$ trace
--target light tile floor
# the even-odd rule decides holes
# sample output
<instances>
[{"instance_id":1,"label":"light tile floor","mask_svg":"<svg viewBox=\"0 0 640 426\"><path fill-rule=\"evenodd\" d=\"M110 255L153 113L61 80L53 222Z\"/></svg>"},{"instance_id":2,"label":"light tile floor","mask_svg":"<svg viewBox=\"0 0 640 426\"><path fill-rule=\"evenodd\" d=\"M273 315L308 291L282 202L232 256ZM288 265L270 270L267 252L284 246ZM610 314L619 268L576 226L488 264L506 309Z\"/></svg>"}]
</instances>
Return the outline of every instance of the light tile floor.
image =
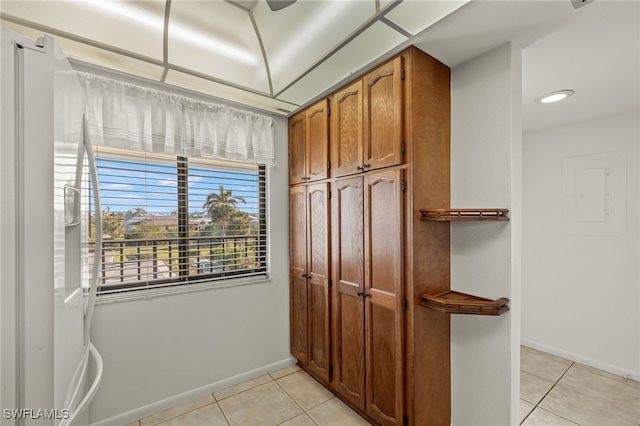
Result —
<instances>
[{"instance_id":1,"label":"light tile floor","mask_svg":"<svg viewBox=\"0 0 640 426\"><path fill-rule=\"evenodd\" d=\"M166 426L277 426L370 426L367 422L297 366L293 366L214 393L182 405L142 419L127 426L151 426L155 425Z\"/></svg>"},{"instance_id":2,"label":"light tile floor","mask_svg":"<svg viewBox=\"0 0 640 426\"><path fill-rule=\"evenodd\" d=\"M546 353L522 346L521 351L520 412L522 426L547 425L551 426L574 425L589 426L593 425L614 426L640 426L640 383Z\"/></svg>"},{"instance_id":3,"label":"light tile floor","mask_svg":"<svg viewBox=\"0 0 640 426\"><path fill-rule=\"evenodd\" d=\"M142 419L127 426L175 426L201 425L214 426L367 426L367 422L297 366L293 366L211 394L179 406ZM640 426L640 383L523 346L521 352L520 413L522 426L602 425L607 426Z\"/></svg>"}]
</instances>

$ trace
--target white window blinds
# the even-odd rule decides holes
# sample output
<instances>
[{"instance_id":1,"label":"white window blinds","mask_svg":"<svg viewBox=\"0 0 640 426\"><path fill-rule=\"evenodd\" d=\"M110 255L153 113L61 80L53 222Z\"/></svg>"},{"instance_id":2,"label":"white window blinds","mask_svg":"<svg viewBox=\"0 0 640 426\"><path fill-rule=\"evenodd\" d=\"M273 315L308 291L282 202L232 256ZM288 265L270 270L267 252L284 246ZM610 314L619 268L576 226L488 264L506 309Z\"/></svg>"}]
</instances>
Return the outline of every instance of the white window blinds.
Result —
<instances>
[{"instance_id":1,"label":"white window blinds","mask_svg":"<svg viewBox=\"0 0 640 426\"><path fill-rule=\"evenodd\" d=\"M95 150L103 212L103 257L98 283L100 294L182 285L197 282L267 275L266 174L264 165L148 153L96 146ZM89 241L95 245L95 237L90 220ZM93 218L96 212L89 212L89 217Z\"/></svg>"}]
</instances>

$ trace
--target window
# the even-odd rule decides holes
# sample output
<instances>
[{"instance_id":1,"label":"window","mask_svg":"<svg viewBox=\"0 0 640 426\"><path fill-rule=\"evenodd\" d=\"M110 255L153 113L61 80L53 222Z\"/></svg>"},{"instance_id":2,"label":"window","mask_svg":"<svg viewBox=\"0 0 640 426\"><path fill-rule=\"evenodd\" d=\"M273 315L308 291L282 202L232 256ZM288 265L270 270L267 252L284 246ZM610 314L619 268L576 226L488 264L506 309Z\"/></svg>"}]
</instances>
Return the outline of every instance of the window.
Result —
<instances>
[{"instance_id":1,"label":"window","mask_svg":"<svg viewBox=\"0 0 640 426\"><path fill-rule=\"evenodd\" d=\"M98 282L98 294L105 294L188 284L197 282L234 279L267 275L266 188L266 171L264 165L146 153L99 147L95 151L102 208L103 253ZM95 218L90 195L87 204L89 252L95 247ZM89 259L91 264L94 256L90 252Z\"/></svg>"}]
</instances>

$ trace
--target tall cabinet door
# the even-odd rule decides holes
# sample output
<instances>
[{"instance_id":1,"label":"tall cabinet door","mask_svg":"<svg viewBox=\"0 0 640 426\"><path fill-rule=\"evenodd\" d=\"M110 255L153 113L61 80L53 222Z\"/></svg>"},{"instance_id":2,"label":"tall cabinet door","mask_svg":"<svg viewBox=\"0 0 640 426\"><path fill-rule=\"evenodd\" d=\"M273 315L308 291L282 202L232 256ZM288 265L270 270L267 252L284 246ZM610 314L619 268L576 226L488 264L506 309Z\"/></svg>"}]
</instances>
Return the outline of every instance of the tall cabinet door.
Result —
<instances>
[{"instance_id":1,"label":"tall cabinet door","mask_svg":"<svg viewBox=\"0 0 640 426\"><path fill-rule=\"evenodd\" d=\"M366 411L382 425L401 425L404 411L403 362L404 339L403 282L403 214L402 171L398 170L369 172L364 177L364 230L365 261L364 278L365 285L366 375L367 384L366 403Z\"/></svg>"},{"instance_id":2,"label":"tall cabinet door","mask_svg":"<svg viewBox=\"0 0 640 426\"><path fill-rule=\"evenodd\" d=\"M362 87L362 79L354 83L334 94L332 111L333 121L332 144L331 150L332 160L332 173L336 177L362 172L363 160L363 136Z\"/></svg>"},{"instance_id":3,"label":"tall cabinet door","mask_svg":"<svg viewBox=\"0 0 640 426\"><path fill-rule=\"evenodd\" d=\"M290 187L290 273L290 340L291 352L301 363L306 364L308 359L308 314L307 270L306 217L306 189L304 185Z\"/></svg>"},{"instance_id":4,"label":"tall cabinet door","mask_svg":"<svg viewBox=\"0 0 640 426\"><path fill-rule=\"evenodd\" d=\"M307 144L306 155L307 172L306 175L308 181L315 181L327 178L329 169L329 101L324 99L306 110L306 140Z\"/></svg>"},{"instance_id":5,"label":"tall cabinet door","mask_svg":"<svg viewBox=\"0 0 640 426\"><path fill-rule=\"evenodd\" d=\"M306 146L305 113L301 112L294 116L289 121L288 129L289 143L289 172L290 184L294 184L301 183L306 181L306 158L307 160Z\"/></svg>"},{"instance_id":6,"label":"tall cabinet door","mask_svg":"<svg viewBox=\"0 0 640 426\"><path fill-rule=\"evenodd\" d=\"M333 332L334 365L333 382L334 388L355 405L364 410L365 395L364 305L362 295L364 291L364 275L363 266L364 262L363 241L363 178L360 176L336 180L332 190L333 208L333 267L334 272L333 303Z\"/></svg>"},{"instance_id":7,"label":"tall cabinet door","mask_svg":"<svg viewBox=\"0 0 640 426\"><path fill-rule=\"evenodd\" d=\"M330 209L328 196L329 183L319 183L307 186L307 241L308 309L308 368L325 381L329 383L330 351L330 308L329 285L330 265L329 258L329 217Z\"/></svg>"},{"instance_id":8,"label":"tall cabinet door","mask_svg":"<svg viewBox=\"0 0 640 426\"><path fill-rule=\"evenodd\" d=\"M403 103L402 56L374 70L365 76L363 80L364 100L364 166L367 170L371 170L389 166L401 164L403 160L402 144L403 140L403 121L402 117Z\"/></svg>"}]
</instances>

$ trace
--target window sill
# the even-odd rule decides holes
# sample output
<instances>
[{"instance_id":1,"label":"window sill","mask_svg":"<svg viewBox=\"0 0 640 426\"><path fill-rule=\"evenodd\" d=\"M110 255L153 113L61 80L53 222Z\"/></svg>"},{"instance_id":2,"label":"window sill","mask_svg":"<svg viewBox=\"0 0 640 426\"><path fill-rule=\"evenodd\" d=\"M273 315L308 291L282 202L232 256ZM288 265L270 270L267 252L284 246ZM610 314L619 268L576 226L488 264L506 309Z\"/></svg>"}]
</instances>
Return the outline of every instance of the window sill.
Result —
<instances>
[{"instance_id":1,"label":"window sill","mask_svg":"<svg viewBox=\"0 0 640 426\"><path fill-rule=\"evenodd\" d=\"M153 288L122 293L100 295L96 299L96 306L108 304L141 300L150 300L154 298L189 293L229 288L250 285L268 283L272 282L269 274L265 277L252 277L227 280L222 280L206 281L170 287L157 288ZM84 295L88 296L88 292Z\"/></svg>"}]
</instances>

